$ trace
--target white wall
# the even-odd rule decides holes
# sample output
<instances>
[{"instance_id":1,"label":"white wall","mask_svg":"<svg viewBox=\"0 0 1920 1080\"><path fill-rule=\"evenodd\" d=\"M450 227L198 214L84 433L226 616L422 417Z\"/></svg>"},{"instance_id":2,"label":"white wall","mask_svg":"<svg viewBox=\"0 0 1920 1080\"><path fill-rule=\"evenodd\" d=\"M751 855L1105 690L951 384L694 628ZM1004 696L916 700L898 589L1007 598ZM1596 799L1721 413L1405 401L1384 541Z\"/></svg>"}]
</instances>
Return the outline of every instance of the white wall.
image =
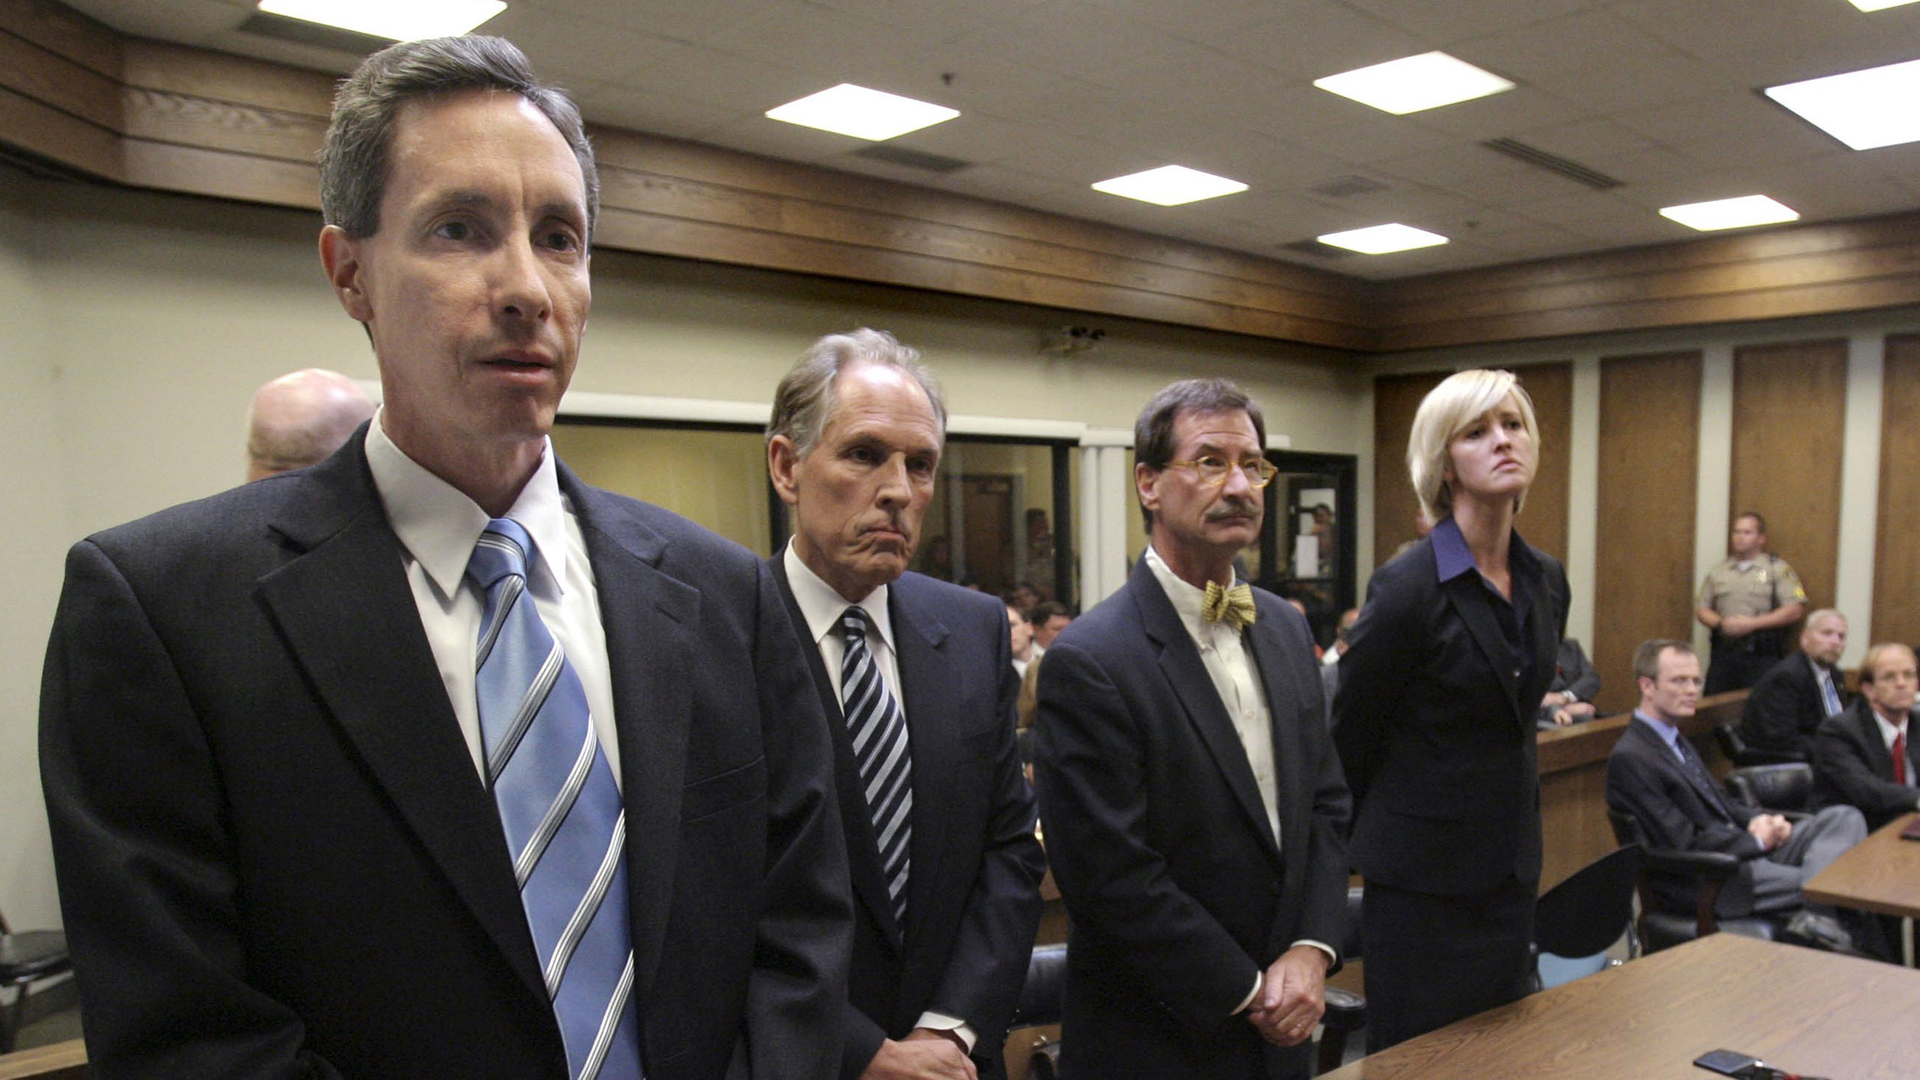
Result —
<instances>
[{"instance_id":1,"label":"white wall","mask_svg":"<svg viewBox=\"0 0 1920 1080\"><path fill-rule=\"evenodd\" d=\"M18 923L49 924L57 918L34 753L39 669L67 545L88 533L237 483L242 475L242 415L257 385L294 368L325 365L362 379L377 375L360 328L341 313L324 282L314 250L317 216L307 213L31 179L0 165L0 314L11 316L0 355L18 460L1 494L20 578L0 612L7 647L0 671L0 901ZM1016 305L603 251L594 256L595 304L574 388L582 391L763 402L798 353L819 334L863 324L886 328L922 350L945 384L952 412L972 415L1075 421L1103 428L1130 428L1140 403L1172 378L1210 373L1237 379L1265 406L1269 429L1299 449L1359 455L1368 476L1369 379L1342 355L1280 343ZM1096 350L1065 359L1040 354L1046 334L1067 324L1099 325L1108 335Z\"/></svg>"}]
</instances>

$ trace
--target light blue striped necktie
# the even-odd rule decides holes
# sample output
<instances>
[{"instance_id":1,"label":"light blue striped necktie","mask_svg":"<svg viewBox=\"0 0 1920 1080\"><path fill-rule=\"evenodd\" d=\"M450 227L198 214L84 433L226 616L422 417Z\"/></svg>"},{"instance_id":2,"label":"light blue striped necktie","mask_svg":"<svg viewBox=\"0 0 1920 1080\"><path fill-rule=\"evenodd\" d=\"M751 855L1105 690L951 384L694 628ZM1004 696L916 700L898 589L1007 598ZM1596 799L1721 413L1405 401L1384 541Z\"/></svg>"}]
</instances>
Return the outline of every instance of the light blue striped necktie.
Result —
<instances>
[{"instance_id":1,"label":"light blue striped necktie","mask_svg":"<svg viewBox=\"0 0 1920 1080\"><path fill-rule=\"evenodd\" d=\"M911 768L907 730L902 712L883 679L867 640L868 614L857 605L848 607L840 620L845 646L842 664L842 702L882 868L896 920L904 935L912 807Z\"/></svg>"},{"instance_id":2,"label":"light blue striped necktie","mask_svg":"<svg viewBox=\"0 0 1920 1080\"><path fill-rule=\"evenodd\" d=\"M580 680L541 618L527 587L527 568L536 550L530 535L517 523L505 518L491 520L479 538L466 570L486 595L476 654L476 696L486 754L486 775L496 801L549 996L560 1027L572 1080L637 1080L641 1075L628 916L623 804L609 765L600 747Z\"/></svg>"}]
</instances>

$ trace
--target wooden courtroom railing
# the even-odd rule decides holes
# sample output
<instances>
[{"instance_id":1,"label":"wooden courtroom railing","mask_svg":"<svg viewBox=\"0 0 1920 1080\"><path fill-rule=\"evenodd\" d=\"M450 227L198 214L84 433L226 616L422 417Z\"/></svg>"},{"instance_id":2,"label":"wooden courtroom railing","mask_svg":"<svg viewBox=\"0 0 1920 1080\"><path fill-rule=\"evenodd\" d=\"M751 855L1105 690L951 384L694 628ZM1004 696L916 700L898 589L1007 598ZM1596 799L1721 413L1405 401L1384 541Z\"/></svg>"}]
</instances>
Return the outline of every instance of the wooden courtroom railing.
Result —
<instances>
[{"instance_id":1,"label":"wooden courtroom railing","mask_svg":"<svg viewBox=\"0 0 1920 1080\"><path fill-rule=\"evenodd\" d=\"M86 1080L89 1074L85 1049L82 1040L76 1039L46 1046L31 1048L0 1056L0 1080Z\"/></svg>"}]
</instances>

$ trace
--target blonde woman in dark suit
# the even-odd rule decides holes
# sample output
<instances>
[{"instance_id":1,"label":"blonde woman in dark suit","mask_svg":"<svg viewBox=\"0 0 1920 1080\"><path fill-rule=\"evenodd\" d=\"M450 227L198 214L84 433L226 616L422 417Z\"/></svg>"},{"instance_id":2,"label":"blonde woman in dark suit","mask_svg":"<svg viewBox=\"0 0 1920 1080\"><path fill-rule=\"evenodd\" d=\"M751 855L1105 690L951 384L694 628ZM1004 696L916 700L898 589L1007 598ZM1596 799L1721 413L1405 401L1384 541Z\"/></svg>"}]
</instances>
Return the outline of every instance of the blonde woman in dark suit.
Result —
<instances>
[{"instance_id":1,"label":"blonde woman in dark suit","mask_svg":"<svg viewBox=\"0 0 1920 1080\"><path fill-rule=\"evenodd\" d=\"M1562 565L1523 541L1513 526L1538 463L1538 431L1531 403L1511 372L1472 370L1452 375L1426 396L1413 423L1408 452L1411 477L1433 533L1376 572L1342 660L1334 737L1357 805L1351 855L1367 883L1362 917L1370 1052L1522 996L1528 988L1529 944L1542 857L1534 715L1551 679L1569 601Z\"/></svg>"}]
</instances>

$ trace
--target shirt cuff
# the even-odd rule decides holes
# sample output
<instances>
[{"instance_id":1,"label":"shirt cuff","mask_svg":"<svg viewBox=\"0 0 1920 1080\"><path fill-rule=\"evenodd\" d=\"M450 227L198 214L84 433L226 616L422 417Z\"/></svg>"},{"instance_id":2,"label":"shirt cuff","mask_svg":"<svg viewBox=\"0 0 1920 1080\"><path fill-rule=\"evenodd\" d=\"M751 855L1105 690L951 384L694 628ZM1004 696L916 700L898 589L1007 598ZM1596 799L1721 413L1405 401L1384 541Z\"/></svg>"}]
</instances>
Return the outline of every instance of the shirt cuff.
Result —
<instances>
[{"instance_id":1,"label":"shirt cuff","mask_svg":"<svg viewBox=\"0 0 1920 1080\"><path fill-rule=\"evenodd\" d=\"M1264 971L1256 971L1256 979L1251 990L1238 1006L1229 1012L1229 1017L1238 1016L1247 1011L1260 994L1264 984Z\"/></svg>"},{"instance_id":2,"label":"shirt cuff","mask_svg":"<svg viewBox=\"0 0 1920 1080\"><path fill-rule=\"evenodd\" d=\"M978 1035L967 1022L962 1019L931 1011L922 1014L914 1026L939 1031L949 1031L957 1035L965 1045L967 1053L971 1055L978 1040Z\"/></svg>"},{"instance_id":3,"label":"shirt cuff","mask_svg":"<svg viewBox=\"0 0 1920 1080\"><path fill-rule=\"evenodd\" d=\"M1293 947L1308 946L1319 950L1327 955L1329 969L1338 962L1338 952L1330 945L1313 939L1301 939L1292 943Z\"/></svg>"}]
</instances>

